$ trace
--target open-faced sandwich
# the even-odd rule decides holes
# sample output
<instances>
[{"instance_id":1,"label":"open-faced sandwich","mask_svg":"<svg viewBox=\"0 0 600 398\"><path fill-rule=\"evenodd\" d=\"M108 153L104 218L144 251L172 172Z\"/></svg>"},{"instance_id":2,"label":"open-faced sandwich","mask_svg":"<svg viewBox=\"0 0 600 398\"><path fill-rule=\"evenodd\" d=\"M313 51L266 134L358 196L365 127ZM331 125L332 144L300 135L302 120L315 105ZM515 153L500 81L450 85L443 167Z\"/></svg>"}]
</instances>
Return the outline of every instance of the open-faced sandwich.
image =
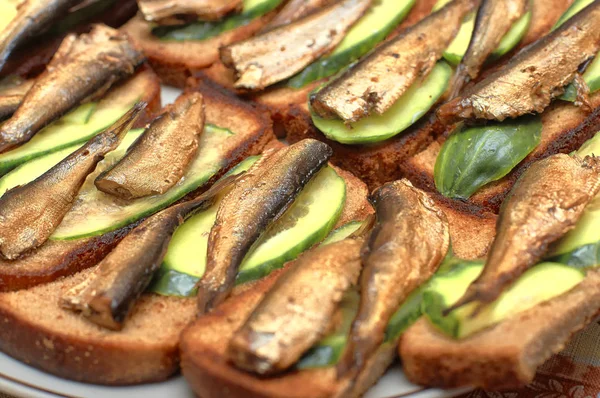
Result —
<instances>
[{"instance_id":1,"label":"open-faced sandwich","mask_svg":"<svg viewBox=\"0 0 600 398\"><path fill-rule=\"evenodd\" d=\"M406 377L425 387L515 388L530 382L541 364L567 344L573 334L594 320L600 310L599 242L597 205L600 195L600 79L600 0L195 0L138 0L139 12L120 31L104 24L85 25L82 21L104 9L109 20L130 12L130 2L29 1L8 3L5 30L0 19L0 69L21 57L33 57L26 81L4 80L0 89L0 350L37 368L68 379L107 385L126 385L162 381L181 371L194 392L202 398L341 398L362 396L399 356ZM42 33L59 41L45 61L29 43ZM159 109L161 82L186 87L173 103Z\"/></svg>"}]
</instances>

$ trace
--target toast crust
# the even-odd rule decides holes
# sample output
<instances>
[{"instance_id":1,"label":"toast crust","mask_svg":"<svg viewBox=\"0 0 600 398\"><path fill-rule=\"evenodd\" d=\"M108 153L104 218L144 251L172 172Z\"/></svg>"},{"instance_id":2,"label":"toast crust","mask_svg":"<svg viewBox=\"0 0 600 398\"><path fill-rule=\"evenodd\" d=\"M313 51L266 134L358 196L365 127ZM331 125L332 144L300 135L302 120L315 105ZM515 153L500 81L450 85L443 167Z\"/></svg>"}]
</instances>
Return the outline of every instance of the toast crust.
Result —
<instances>
[{"instance_id":1,"label":"toast crust","mask_svg":"<svg viewBox=\"0 0 600 398\"><path fill-rule=\"evenodd\" d=\"M200 41L163 41L153 36L151 32L151 27L139 13L121 28L146 55L150 63L161 79L166 84L181 88L185 87L186 80L200 70L209 67L219 59L219 48L245 39L252 36L266 25L278 11L275 10L253 20L249 23L240 27L225 32L215 37Z\"/></svg>"},{"instance_id":2,"label":"toast crust","mask_svg":"<svg viewBox=\"0 0 600 398\"><path fill-rule=\"evenodd\" d=\"M53 281L60 277L70 275L83 269L93 266L103 259L129 231L134 226L130 226L96 237L70 241L49 241L31 255L15 261L0 260L0 292L18 290ZM228 155L228 165L224 168L204 186L186 196L187 199L195 197L230 168L244 158L261 152L263 148L273 137L270 119L265 113L241 101L223 90L198 80L190 89L201 91L204 97L207 123L214 123L241 134L234 147ZM149 102L148 108L153 110L152 115L142 120L140 127L144 125L160 112L160 87L156 76L147 66L145 70L138 73L139 83ZM110 95L118 95L119 90L131 89L131 84L122 84Z\"/></svg>"},{"instance_id":3,"label":"toast crust","mask_svg":"<svg viewBox=\"0 0 600 398\"><path fill-rule=\"evenodd\" d=\"M570 291L562 295L506 320L498 325L462 340L454 340L437 331L423 318L405 332L402 337L399 349L406 375L411 381L422 385L449 388L468 386L480 387L489 390L519 388L532 381L537 368L551 356L562 350L573 334L595 319L600 309L600 271L590 271L582 283Z\"/></svg>"}]
</instances>

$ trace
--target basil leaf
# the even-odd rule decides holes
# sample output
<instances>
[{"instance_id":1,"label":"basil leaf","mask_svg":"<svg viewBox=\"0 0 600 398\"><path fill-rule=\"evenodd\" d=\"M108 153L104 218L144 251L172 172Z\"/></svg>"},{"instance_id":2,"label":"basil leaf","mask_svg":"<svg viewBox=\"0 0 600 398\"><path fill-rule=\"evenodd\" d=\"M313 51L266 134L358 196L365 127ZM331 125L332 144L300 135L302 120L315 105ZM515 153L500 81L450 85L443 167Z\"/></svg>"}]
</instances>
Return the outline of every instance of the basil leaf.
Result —
<instances>
[{"instance_id":1,"label":"basil leaf","mask_svg":"<svg viewBox=\"0 0 600 398\"><path fill-rule=\"evenodd\" d=\"M449 198L467 199L481 187L506 175L532 151L539 143L541 138L542 124L539 116L526 116L516 120L492 123L483 126L467 127L461 126L447 139L442 148L436 162L434 172L435 185L439 192Z\"/></svg>"}]
</instances>

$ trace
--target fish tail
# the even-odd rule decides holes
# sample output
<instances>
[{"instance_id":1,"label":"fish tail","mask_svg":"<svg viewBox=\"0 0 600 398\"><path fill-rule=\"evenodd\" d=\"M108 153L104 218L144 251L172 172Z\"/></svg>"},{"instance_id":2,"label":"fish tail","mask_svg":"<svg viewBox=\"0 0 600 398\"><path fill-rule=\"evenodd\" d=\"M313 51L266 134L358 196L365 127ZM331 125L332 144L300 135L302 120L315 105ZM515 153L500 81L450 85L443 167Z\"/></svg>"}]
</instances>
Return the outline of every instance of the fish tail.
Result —
<instances>
[{"instance_id":1,"label":"fish tail","mask_svg":"<svg viewBox=\"0 0 600 398\"><path fill-rule=\"evenodd\" d=\"M446 125L453 123L459 119L457 116L459 114L464 110L464 106L461 102L462 98L460 97L456 97L439 107L436 113L436 115L439 121Z\"/></svg>"},{"instance_id":2,"label":"fish tail","mask_svg":"<svg viewBox=\"0 0 600 398\"><path fill-rule=\"evenodd\" d=\"M449 307L442 311L442 316L448 316L452 312L466 305L479 300L479 294L478 290L473 289L469 289L458 301Z\"/></svg>"},{"instance_id":3,"label":"fish tail","mask_svg":"<svg viewBox=\"0 0 600 398\"><path fill-rule=\"evenodd\" d=\"M126 134L133 126L146 106L146 102L141 101L136 104L113 124L103 132L99 134L89 141L89 145L93 145L97 143L108 152L115 149L120 143Z\"/></svg>"},{"instance_id":4,"label":"fish tail","mask_svg":"<svg viewBox=\"0 0 600 398\"><path fill-rule=\"evenodd\" d=\"M464 86L470 81L470 77L468 73L467 69L465 65L461 63L457 68L450 85L450 91L448 96L448 100L452 100L458 96Z\"/></svg>"}]
</instances>

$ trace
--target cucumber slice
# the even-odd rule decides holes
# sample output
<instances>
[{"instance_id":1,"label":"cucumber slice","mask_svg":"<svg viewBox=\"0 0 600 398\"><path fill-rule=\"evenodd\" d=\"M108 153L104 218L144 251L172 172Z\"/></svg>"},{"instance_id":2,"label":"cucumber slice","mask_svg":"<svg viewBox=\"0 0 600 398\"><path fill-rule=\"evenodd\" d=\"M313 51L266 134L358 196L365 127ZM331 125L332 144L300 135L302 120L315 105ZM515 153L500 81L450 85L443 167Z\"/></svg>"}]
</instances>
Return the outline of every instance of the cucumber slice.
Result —
<instances>
[{"instance_id":1,"label":"cucumber slice","mask_svg":"<svg viewBox=\"0 0 600 398\"><path fill-rule=\"evenodd\" d=\"M446 60L455 66L459 64L464 56L470 43L475 26L476 12L471 12L465 19L460 29L455 38L448 47L443 55ZM516 21L508 32L503 37L496 50L491 54L491 58L498 58L507 53L519 43L526 33L529 27L531 19L531 11L529 11ZM452 0L438 0L432 11L437 11Z\"/></svg>"},{"instance_id":2,"label":"cucumber slice","mask_svg":"<svg viewBox=\"0 0 600 398\"><path fill-rule=\"evenodd\" d=\"M363 223L362 221L352 221L341 226L333 231L322 241L321 245L325 245L337 242L345 239L351 235L361 227Z\"/></svg>"},{"instance_id":3,"label":"cucumber slice","mask_svg":"<svg viewBox=\"0 0 600 398\"><path fill-rule=\"evenodd\" d=\"M285 262L295 259L302 252L308 249L325 238L333 228L340 216L344 206L346 197L346 183L331 167L326 167L317 174L301 192L290 207L260 238L255 244L255 248L248 253L241 264L236 283L240 284L259 279L269 274L274 270L282 267Z\"/></svg>"},{"instance_id":4,"label":"cucumber slice","mask_svg":"<svg viewBox=\"0 0 600 398\"><path fill-rule=\"evenodd\" d=\"M9 190L20 185L23 185L36 179L84 144L77 144L46 156L38 158L21 165L4 176L0 180L0 197ZM117 150L123 152L143 133L144 129L135 129L128 132Z\"/></svg>"},{"instance_id":5,"label":"cucumber slice","mask_svg":"<svg viewBox=\"0 0 600 398\"><path fill-rule=\"evenodd\" d=\"M280 267L286 262L295 258L303 251L317 243L328 234L337 221L345 202L345 182L332 168L326 167L317 174L298 196L290 208L261 237L254 245L254 250L246 256L241 266L236 283L239 284L266 276L275 269ZM191 285L182 273L197 281L204 274L209 233L215 221L220 197L210 208L190 218L177 230L172 239L163 263L161 274L156 278L151 290L157 293L167 295L194 295L194 290L188 290ZM242 163L235 169L236 173L248 168L257 158ZM182 278L184 285L180 286L169 278Z\"/></svg>"},{"instance_id":6,"label":"cucumber slice","mask_svg":"<svg viewBox=\"0 0 600 398\"><path fill-rule=\"evenodd\" d=\"M215 174L220 170L224 162L222 151L228 149L228 138L234 136L230 131L213 126L207 124L201 139L199 152L183 178L176 185L163 195L157 195L128 201L119 199L97 190L94 184L95 178L104 170L116 163L126 153L122 151L114 151L98 165L95 172L90 175L80 191L77 201L50 238L54 240L69 240L100 235L117 229L130 224L162 209L203 185Z\"/></svg>"},{"instance_id":7,"label":"cucumber slice","mask_svg":"<svg viewBox=\"0 0 600 398\"><path fill-rule=\"evenodd\" d=\"M191 297L196 295L196 284L205 271L206 265L206 257L209 233L216 219L216 216L221 199L226 195L229 190L225 190L219 196L211 207L189 219L177 229L172 238L161 267L146 290L166 296ZM241 162L225 175L231 175L238 174L249 169L259 158L259 156L251 156Z\"/></svg>"},{"instance_id":8,"label":"cucumber slice","mask_svg":"<svg viewBox=\"0 0 600 398\"><path fill-rule=\"evenodd\" d=\"M553 26L552 30L556 29L566 22L566 21L593 2L595 0L575 0L563 15L559 19L555 25Z\"/></svg>"},{"instance_id":9,"label":"cucumber slice","mask_svg":"<svg viewBox=\"0 0 600 398\"><path fill-rule=\"evenodd\" d=\"M384 342L389 342L393 341L397 338L407 329L422 316L422 304L424 291L429 284L425 283L413 291L391 318L386 328L385 337L386 335Z\"/></svg>"},{"instance_id":10,"label":"cucumber slice","mask_svg":"<svg viewBox=\"0 0 600 398\"><path fill-rule=\"evenodd\" d=\"M460 268L455 271L432 279L430 286L423 294L423 311L431 323L447 335L459 339L467 337L486 328L494 325L516 314L527 310L543 302L563 294L578 284L585 278L585 274L580 270L561 264L547 262L539 264L525 272L518 280L493 303L483 308L475 317L470 316L478 303L473 303L459 309L444 318L442 311L454 303L464 294L471 282L477 278L483 269L483 264L470 264Z\"/></svg>"},{"instance_id":11,"label":"cucumber slice","mask_svg":"<svg viewBox=\"0 0 600 398\"><path fill-rule=\"evenodd\" d=\"M452 74L452 68L446 63L442 61L436 64L429 75L423 81L414 83L394 104L391 108L382 115L373 115L363 119L349 127L343 121L334 119L323 119L312 113L312 119L316 127L326 136L330 139L345 144L360 144L380 142L390 138L400 133L413 124L430 110L430 109L445 92Z\"/></svg>"},{"instance_id":12,"label":"cucumber slice","mask_svg":"<svg viewBox=\"0 0 600 398\"><path fill-rule=\"evenodd\" d=\"M282 0L243 0L243 13L230 16L218 21L198 21L182 26L157 26L152 29L152 34L162 40L167 41L205 40L219 35L225 32L248 24L254 19L266 14L278 7Z\"/></svg>"},{"instance_id":13,"label":"cucumber slice","mask_svg":"<svg viewBox=\"0 0 600 398\"><path fill-rule=\"evenodd\" d=\"M17 7L18 3L16 0L4 1L0 2L0 31L3 31L8 25L17 15Z\"/></svg>"},{"instance_id":14,"label":"cucumber slice","mask_svg":"<svg viewBox=\"0 0 600 398\"><path fill-rule=\"evenodd\" d=\"M214 204L209 208L192 217L179 227L173 236L163 262L165 267L183 273L199 278L204 274L206 263L206 255L208 244L208 236L215 221L221 199L227 194L228 190L219 195ZM249 169L260 157L254 156L246 159L239 164L227 174L238 174Z\"/></svg>"},{"instance_id":15,"label":"cucumber slice","mask_svg":"<svg viewBox=\"0 0 600 398\"><path fill-rule=\"evenodd\" d=\"M415 0L382 0L374 3L369 10L350 30L342 41L331 54L316 61L294 77L288 80L287 86L294 88L301 88L312 82L334 75L348 65L361 57L372 49L382 40L403 20L414 5Z\"/></svg>"},{"instance_id":16,"label":"cucumber slice","mask_svg":"<svg viewBox=\"0 0 600 398\"><path fill-rule=\"evenodd\" d=\"M115 122L133 106L139 99L142 93L133 91L119 90L122 95L118 98L110 95L96 104L83 104L37 133L30 141L10 151L0 154L0 177L17 166L28 161L79 143L85 142Z\"/></svg>"},{"instance_id":17,"label":"cucumber slice","mask_svg":"<svg viewBox=\"0 0 600 398\"><path fill-rule=\"evenodd\" d=\"M296 365L296 369L311 369L327 367L337 364L345 348L350 330L359 308L360 296L356 290L350 290L345 293L340 305L341 317L341 321L334 331L325 337L317 344L303 355L303 356Z\"/></svg>"}]
</instances>

